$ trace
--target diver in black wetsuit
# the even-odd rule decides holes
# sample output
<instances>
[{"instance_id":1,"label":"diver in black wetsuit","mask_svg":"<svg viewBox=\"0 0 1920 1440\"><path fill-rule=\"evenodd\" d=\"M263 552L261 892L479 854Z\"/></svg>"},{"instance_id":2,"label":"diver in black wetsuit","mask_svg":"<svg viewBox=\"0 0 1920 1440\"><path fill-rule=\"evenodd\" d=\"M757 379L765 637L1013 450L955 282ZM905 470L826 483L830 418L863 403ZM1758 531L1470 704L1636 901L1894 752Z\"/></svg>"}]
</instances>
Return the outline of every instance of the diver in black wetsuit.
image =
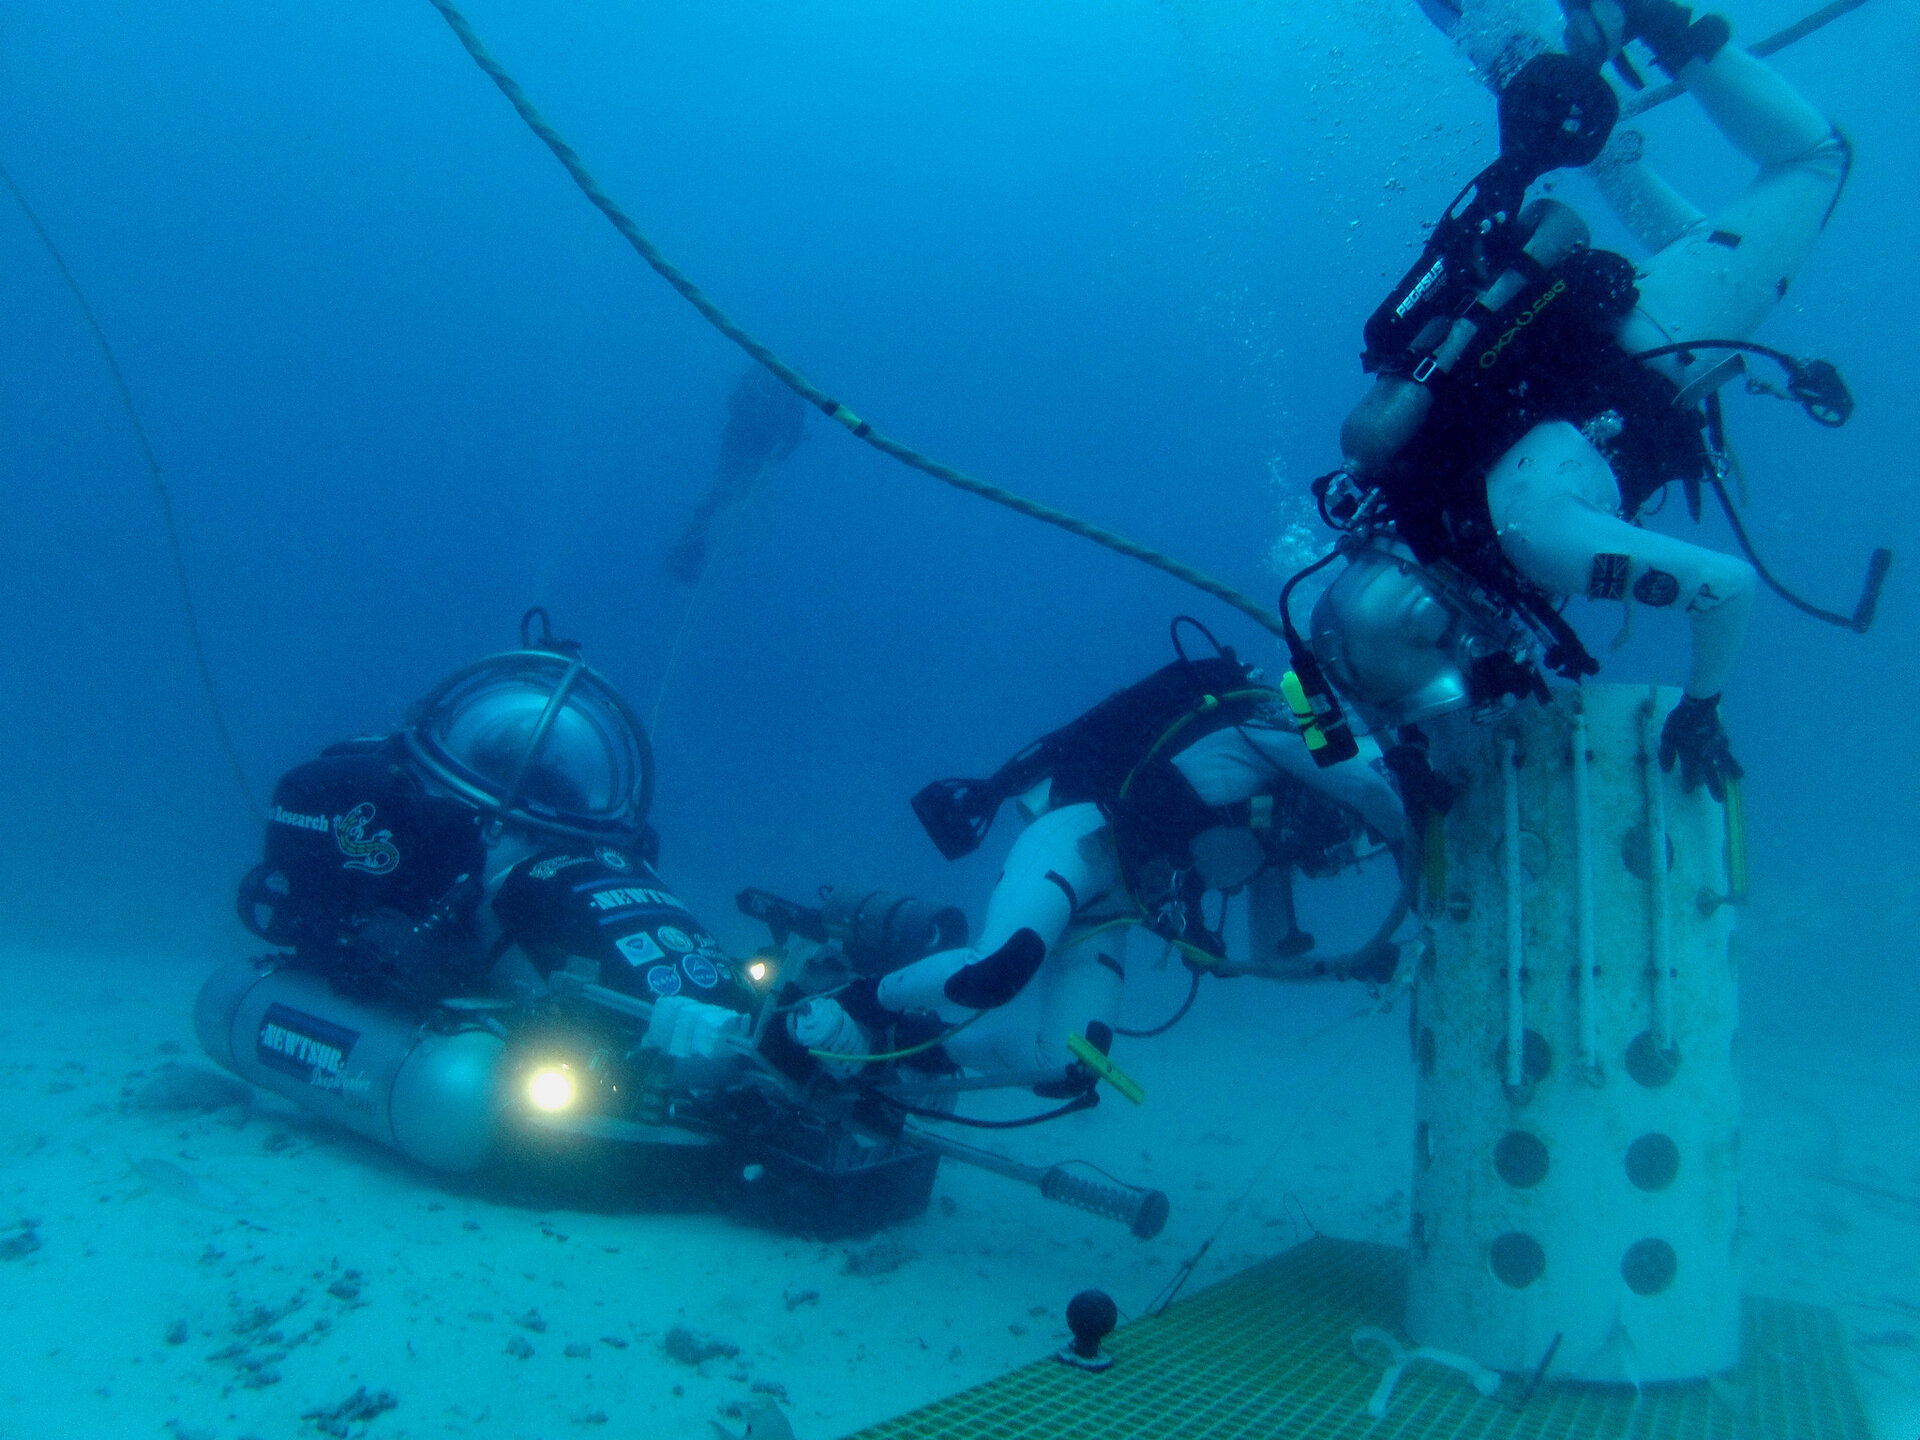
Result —
<instances>
[{"instance_id":1,"label":"diver in black wetsuit","mask_svg":"<svg viewBox=\"0 0 1920 1440\"><path fill-rule=\"evenodd\" d=\"M728 399L729 414L713 479L684 530L667 554L666 567L673 577L686 584L698 583L708 562L713 526L722 514L745 501L759 479L793 452L805 434L805 403L757 363L739 379Z\"/></svg>"},{"instance_id":2,"label":"diver in black wetsuit","mask_svg":"<svg viewBox=\"0 0 1920 1440\"><path fill-rule=\"evenodd\" d=\"M241 919L264 940L294 949L300 964L322 972L342 993L425 1008L450 996L535 993L560 968L654 1004L646 1044L676 1057L713 1054L729 1035L744 1032L752 997L717 942L654 872L658 838L645 821L653 786L651 753L636 716L612 687L580 659L577 645L532 632L523 624L523 648L477 662L448 677L413 708L408 726L392 734L338 744L281 777L270 810L265 859L242 881Z\"/></svg>"}]
</instances>

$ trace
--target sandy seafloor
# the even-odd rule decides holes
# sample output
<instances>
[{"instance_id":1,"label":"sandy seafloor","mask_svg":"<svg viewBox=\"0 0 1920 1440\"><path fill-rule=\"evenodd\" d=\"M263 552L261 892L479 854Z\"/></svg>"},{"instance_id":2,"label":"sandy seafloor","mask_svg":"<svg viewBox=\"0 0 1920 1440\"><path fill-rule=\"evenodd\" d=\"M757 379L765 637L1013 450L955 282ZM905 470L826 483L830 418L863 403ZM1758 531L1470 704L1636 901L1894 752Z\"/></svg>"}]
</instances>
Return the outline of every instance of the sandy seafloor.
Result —
<instances>
[{"instance_id":1,"label":"sandy seafloor","mask_svg":"<svg viewBox=\"0 0 1920 1440\"><path fill-rule=\"evenodd\" d=\"M92 1436L270 1440L323 1433L305 1414L334 1408L361 1387L391 1392L398 1405L350 1432L385 1437L702 1437L758 1384L782 1387L800 1440L834 1437L1044 1355L1066 1338L1061 1311L1074 1291L1096 1284L1138 1311L1270 1160L1195 1278L1203 1284L1284 1248L1301 1235L1286 1195L1326 1234L1395 1242L1404 1238L1411 1102L1405 1013L1354 1019L1366 997L1354 986L1210 985L1194 1015L1170 1035L1116 1052L1150 1092L1142 1109L1118 1103L999 1143L1033 1160L1083 1156L1171 1194L1175 1215L1152 1243L989 1175L946 1164L927 1213L886 1233L912 1256L883 1275L845 1274L853 1242L823 1244L754 1230L714 1213L539 1211L475 1197L269 1098L208 1113L142 1114L126 1105L164 1064L203 1064L191 1034L190 998L209 966L160 955L106 959L0 954L11 985L0 1037L0 1238L31 1234L40 1244L0 1262L0 1438ZM1920 1435L1920 1055L1911 1043L1868 1054L1857 1037L1796 1035L1778 1023L1748 1026L1745 1045L1747 1289L1837 1307L1880 1440ZM693 1368L665 1355L661 1339L676 1324L728 1339L740 1354ZM1172 976L1137 983L1128 1018L1143 1024L1179 994ZM1760 917L1759 933L1804 944L1806 927Z\"/></svg>"}]
</instances>

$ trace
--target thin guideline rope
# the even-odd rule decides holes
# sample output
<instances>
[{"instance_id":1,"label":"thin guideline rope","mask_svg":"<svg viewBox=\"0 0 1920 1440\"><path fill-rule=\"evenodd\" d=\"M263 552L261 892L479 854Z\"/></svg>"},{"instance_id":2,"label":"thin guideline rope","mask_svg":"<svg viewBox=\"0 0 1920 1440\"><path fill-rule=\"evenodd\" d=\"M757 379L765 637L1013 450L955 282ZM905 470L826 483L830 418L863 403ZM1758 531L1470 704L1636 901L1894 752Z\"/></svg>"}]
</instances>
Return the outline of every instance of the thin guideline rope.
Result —
<instances>
[{"instance_id":1,"label":"thin guideline rope","mask_svg":"<svg viewBox=\"0 0 1920 1440\"><path fill-rule=\"evenodd\" d=\"M688 598L675 631L656 691L646 729L648 736L657 738L659 718L686 641L707 592L715 562L735 529L743 521L757 494L761 482L773 468L775 462L767 461L758 467L743 497L724 518L719 534L710 548L705 562Z\"/></svg>"},{"instance_id":2,"label":"thin guideline rope","mask_svg":"<svg viewBox=\"0 0 1920 1440\"><path fill-rule=\"evenodd\" d=\"M0 164L0 176L39 239L73 297L99 349L117 395L127 417L159 507L192 655L216 735L239 789L257 817L265 814L247 776L221 706L203 639L170 493L162 470L114 350L75 275L9 171Z\"/></svg>"},{"instance_id":3,"label":"thin guideline rope","mask_svg":"<svg viewBox=\"0 0 1920 1440\"><path fill-rule=\"evenodd\" d=\"M430 0L479 68L493 81L531 131L548 147L586 198L603 214L645 263L723 335L793 391L871 447L937 480L1088 540L1157 569L1225 603L1284 639L1283 622L1273 610L1198 570L1117 533L995 485L936 460L871 425L813 383L736 322L641 232L633 220L603 189L580 158L538 110L522 88L490 54L465 16L448 0Z\"/></svg>"},{"instance_id":4,"label":"thin guideline rope","mask_svg":"<svg viewBox=\"0 0 1920 1440\"><path fill-rule=\"evenodd\" d=\"M1146 1305L1146 1313L1160 1315L1172 1304L1212 1247L1239 1215L1245 1204L1279 1158L1295 1141L1324 1096L1342 1074L1370 1033L1362 1026L1346 1050L1326 1073L1321 1082L1294 1113L1293 1121L1235 1198L1229 1202L1218 1224ZM1374 1007L1346 1018L1353 1021L1375 1013Z\"/></svg>"}]
</instances>

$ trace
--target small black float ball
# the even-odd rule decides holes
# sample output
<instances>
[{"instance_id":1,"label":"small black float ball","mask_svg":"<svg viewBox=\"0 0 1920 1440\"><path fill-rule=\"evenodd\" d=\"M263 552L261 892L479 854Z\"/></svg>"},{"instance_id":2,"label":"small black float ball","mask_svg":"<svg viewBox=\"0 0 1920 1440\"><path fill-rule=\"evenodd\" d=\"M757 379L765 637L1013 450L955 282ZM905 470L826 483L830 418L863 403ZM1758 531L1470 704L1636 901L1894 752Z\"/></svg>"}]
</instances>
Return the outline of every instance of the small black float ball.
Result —
<instances>
[{"instance_id":1,"label":"small black float ball","mask_svg":"<svg viewBox=\"0 0 1920 1440\"><path fill-rule=\"evenodd\" d=\"M1087 1361L1099 1358L1101 1342L1117 1325L1118 1313L1116 1303L1104 1292L1094 1288L1077 1293L1069 1303L1066 1312L1066 1321L1073 1335L1072 1352Z\"/></svg>"}]
</instances>

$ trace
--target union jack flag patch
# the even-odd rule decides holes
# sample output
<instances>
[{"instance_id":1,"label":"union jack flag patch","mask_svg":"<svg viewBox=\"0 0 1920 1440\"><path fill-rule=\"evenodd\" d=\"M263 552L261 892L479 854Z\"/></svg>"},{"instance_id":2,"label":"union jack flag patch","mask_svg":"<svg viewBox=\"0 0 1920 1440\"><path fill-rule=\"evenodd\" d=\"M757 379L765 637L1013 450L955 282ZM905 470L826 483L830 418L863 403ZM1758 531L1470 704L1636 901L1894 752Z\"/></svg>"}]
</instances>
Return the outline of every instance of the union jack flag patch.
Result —
<instances>
[{"instance_id":1,"label":"union jack flag patch","mask_svg":"<svg viewBox=\"0 0 1920 1440\"><path fill-rule=\"evenodd\" d=\"M1624 554L1600 553L1593 557L1586 597L1596 600L1621 600L1625 597L1630 567L1630 557Z\"/></svg>"}]
</instances>

